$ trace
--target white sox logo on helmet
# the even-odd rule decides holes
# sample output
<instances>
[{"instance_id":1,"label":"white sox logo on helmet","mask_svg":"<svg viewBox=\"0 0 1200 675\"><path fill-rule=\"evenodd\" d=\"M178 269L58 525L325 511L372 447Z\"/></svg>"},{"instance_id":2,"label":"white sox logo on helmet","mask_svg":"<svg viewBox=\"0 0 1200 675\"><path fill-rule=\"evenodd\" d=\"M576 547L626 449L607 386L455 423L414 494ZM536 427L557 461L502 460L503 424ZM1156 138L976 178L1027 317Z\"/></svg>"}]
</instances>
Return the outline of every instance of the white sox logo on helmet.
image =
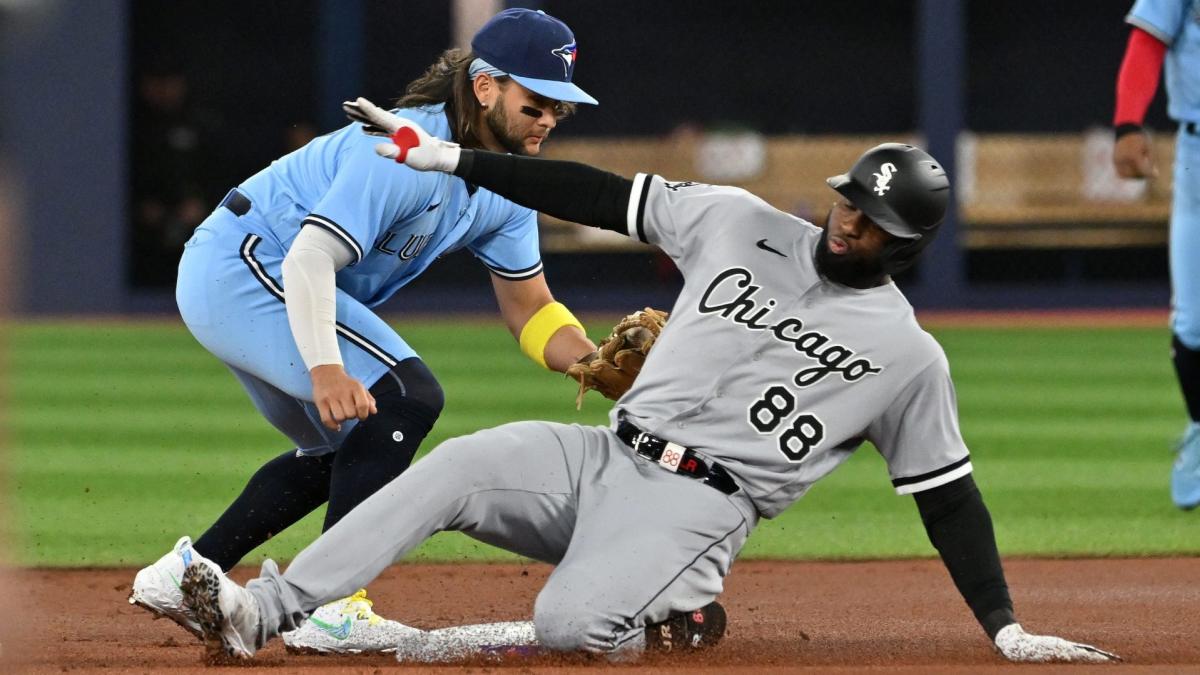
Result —
<instances>
[{"instance_id":1,"label":"white sox logo on helmet","mask_svg":"<svg viewBox=\"0 0 1200 675\"><path fill-rule=\"evenodd\" d=\"M873 174L876 179L874 190L876 194L882 196L890 189L890 183L894 174L898 171L894 164L888 162L881 165L879 173Z\"/></svg>"}]
</instances>

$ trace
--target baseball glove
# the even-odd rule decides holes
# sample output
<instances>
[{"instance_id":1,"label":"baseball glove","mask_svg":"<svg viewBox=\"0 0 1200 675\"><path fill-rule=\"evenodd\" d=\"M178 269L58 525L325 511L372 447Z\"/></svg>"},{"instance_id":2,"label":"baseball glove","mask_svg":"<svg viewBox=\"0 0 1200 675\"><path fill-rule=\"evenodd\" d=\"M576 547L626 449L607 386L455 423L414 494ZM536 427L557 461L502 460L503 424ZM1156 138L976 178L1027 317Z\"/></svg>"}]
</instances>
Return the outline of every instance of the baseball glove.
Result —
<instances>
[{"instance_id":1,"label":"baseball glove","mask_svg":"<svg viewBox=\"0 0 1200 675\"><path fill-rule=\"evenodd\" d=\"M627 392L640 372L646 357L668 319L668 313L647 307L622 318L613 329L609 336L602 340L597 351L587 355L568 368L566 374L578 381L580 386L576 401L577 409L581 407L584 394L589 390L595 390L610 400L617 400Z\"/></svg>"}]
</instances>

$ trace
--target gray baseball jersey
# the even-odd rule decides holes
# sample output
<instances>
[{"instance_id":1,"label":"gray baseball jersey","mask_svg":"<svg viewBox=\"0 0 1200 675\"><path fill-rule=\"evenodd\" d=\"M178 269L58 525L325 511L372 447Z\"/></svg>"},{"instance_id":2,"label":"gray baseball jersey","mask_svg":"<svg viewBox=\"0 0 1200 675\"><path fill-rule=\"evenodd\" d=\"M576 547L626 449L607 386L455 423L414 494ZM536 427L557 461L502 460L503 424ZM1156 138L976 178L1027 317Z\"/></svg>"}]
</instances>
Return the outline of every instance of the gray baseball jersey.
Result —
<instances>
[{"instance_id":1,"label":"gray baseball jersey","mask_svg":"<svg viewBox=\"0 0 1200 675\"><path fill-rule=\"evenodd\" d=\"M817 273L813 254L822 232L812 224L778 210L742 189L685 182L677 183L639 173L628 210L629 236L656 245L673 258L685 280L684 288L637 381L614 410L647 431L719 462L730 472L764 517L774 517L806 492L811 485L840 465L863 440L870 440L885 457L896 491L902 494L933 488L969 473L972 467L958 428L955 395L945 355L936 341L917 324L912 307L893 283L869 289L855 289L826 281Z\"/></svg>"}]
</instances>

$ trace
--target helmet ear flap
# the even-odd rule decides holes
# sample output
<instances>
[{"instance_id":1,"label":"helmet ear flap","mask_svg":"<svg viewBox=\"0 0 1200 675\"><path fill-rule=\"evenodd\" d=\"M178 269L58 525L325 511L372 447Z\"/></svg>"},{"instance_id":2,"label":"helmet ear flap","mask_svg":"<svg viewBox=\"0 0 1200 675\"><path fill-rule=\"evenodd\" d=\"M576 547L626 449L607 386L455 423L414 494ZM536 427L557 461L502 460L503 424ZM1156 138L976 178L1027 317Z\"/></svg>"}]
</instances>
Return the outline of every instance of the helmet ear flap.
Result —
<instances>
[{"instance_id":1,"label":"helmet ear flap","mask_svg":"<svg viewBox=\"0 0 1200 675\"><path fill-rule=\"evenodd\" d=\"M928 241L927 236L919 239L895 239L884 245L882 255L883 271L889 275L894 275L906 270L914 264Z\"/></svg>"}]
</instances>

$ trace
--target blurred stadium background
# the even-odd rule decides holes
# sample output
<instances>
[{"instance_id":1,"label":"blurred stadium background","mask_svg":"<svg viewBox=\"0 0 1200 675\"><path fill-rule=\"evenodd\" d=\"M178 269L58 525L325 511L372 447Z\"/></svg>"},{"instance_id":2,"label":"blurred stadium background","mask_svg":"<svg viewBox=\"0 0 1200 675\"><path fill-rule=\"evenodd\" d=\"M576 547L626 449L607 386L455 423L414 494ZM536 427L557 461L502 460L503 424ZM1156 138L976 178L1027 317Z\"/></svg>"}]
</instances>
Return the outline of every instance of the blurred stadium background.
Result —
<instances>
[{"instance_id":1,"label":"blurred stadium background","mask_svg":"<svg viewBox=\"0 0 1200 675\"><path fill-rule=\"evenodd\" d=\"M548 1L515 3L542 8L573 26L581 48L577 79L602 101L559 126L548 145L549 156L580 158L619 172L652 171L674 178L743 185L782 208L816 220L832 200L821 178L842 171L861 149L883 138L917 140L954 170L958 207L934 253L902 283L918 307L1166 306L1165 235L1171 188L1168 171L1152 183L1118 180L1107 162L1115 76L1128 32L1122 21L1129 0L875 0L730 2L685 0ZM16 304L19 311L41 313L171 312L175 262L187 234L229 188L306 139L344 124L338 103L359 94L389 102L447 46L462 43L503 2L483 0L298 0L243 3L223 0L0 0L0 130L6 179L20 191L21 233L10 241L21 263ZM628 296L616 281L669 299L678 282L668 264L649 251L549 221L544 230L548 279L573 307L621 308ZM485 272L464 255L434 267L416 287L394 299L396 309L491 308ZM1158 164L1170 167L1170 126L1158 101L1147 124L1160 132Z\"/></svg>"},{"instance_id":2,"label":"blurred stadium background","mask_svg":"<svg viewBox=\"0 0 1200 675\"><path fill-rule=\"evenodd\" d=\"M158 556L184 531L197 536L281 440L252 410L234 380L188 336L174 311L173 275L183 241L227 190L291 148L344 123L339 103L358 95L389 102L447 46L465 43L476 27L505 5L541 8L570 24L580 44L576 81L601 101L560 125L548 144L548 156L587 161L624 174L647 170L674 178L742 185L783 209L819 221L832 200L823 177L843 171L863 149L884 139L918 141L953 170L956 205L935 247L899 282L918 309L1151 310L1138 327L1039 329L933 325L955 368L966 439L975 451L1004 553L1096 555L1199 552L1194 519L1171 509L1166 493L1170 441L1185 419L1168 363L1166 225L1171 193L1169 170L1153 182L1119 181L1109 165L1114 82L1126 39L1129 0L710 0L500 2L483 0L0 0L0 221L3 288L15 317L6 332L10 507L20 562L57 565L137 564ZM607 407L597 399L575 414L571 384L529 367L498 325L485 269L462 253L448 256L382 308L445 381L451 404L429 442L512 419L537 418L600 423ZM891 497L877 457L856 458L757 541L751 555L826 557L932 555L912 509ZM594 337L619 313L644 305L669 306L681 281L667 259L623 240L547 219L542 225L547 275L558 297L586 317ZM1150 108L1160 167L1170 167L1172 127L1159 100ZM267 546L265 554L287 557L318 531L313 519ZM487 555L460 543L433 550L434 557Z\"/></svg>"}]
</instances>

